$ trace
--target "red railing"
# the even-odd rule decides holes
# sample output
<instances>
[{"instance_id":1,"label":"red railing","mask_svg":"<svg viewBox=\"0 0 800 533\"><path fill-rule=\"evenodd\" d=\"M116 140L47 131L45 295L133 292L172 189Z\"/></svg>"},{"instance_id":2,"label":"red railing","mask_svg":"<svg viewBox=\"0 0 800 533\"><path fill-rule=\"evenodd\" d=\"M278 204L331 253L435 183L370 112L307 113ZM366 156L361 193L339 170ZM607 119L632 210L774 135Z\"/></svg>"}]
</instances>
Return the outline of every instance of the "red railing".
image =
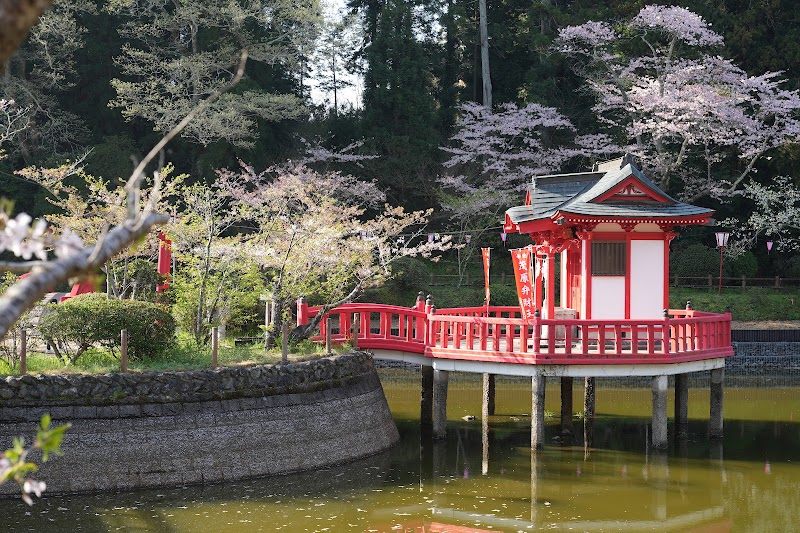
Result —
<instances>
[{"instance_id":1,"label":"red railing","mask_svg":"<svg viewBox=\"0 0 800 533\"><path fill-rule=\"evenodd\" d=\"M353 303L343 305L332 310L320 321L318 334L310 339L319 342L324 341L328 320L332 323L332 342L341 343L352 341L354 329L354 317L358 315L358 346L362 348L395 350L423 354L427 345L428 315L424 310L389 305L362 303ZM317 316L320 310L318 306L305 308L306 318L310 320ZM302 312L297 314L302 317Z\"/></svg>"},{"instance_id":2,"label":"red railing","mask_svg":"<svg viewBox=\"0 0 800 533\"><path fill-rule=\"evenodd\" d=\"M518 308L500 306L444 309L427 312L420 302L415 308L363 303L345 305L334 309L321 320L319 334L312 340L323 341L327 320L332 320L332 341L344 342L352 338L354 314L359 316L358 347L422 353L429 357L482 361L534 364L649 364L685 362L733 355L730 331L731 314L713 314L690 310L670 310L664 319L632 320L533 319L528 321L521 320ZM298 307L300 320L311 319L319 313L319 307Z\"/></svg>"}]
</instances>

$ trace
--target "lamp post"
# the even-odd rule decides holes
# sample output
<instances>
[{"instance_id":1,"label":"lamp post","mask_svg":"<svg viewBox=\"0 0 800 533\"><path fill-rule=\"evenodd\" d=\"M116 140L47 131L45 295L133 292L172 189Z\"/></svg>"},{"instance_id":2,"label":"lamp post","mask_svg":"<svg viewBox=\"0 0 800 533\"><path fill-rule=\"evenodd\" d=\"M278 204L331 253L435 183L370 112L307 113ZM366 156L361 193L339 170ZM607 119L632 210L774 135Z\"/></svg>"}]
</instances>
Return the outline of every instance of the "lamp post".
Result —
<instances>
[{"instance_id":1,"label":"lamp post","mask_svg":"<svg viewBox=\"0 0 800 533\"><path fill-rule=\"evenodd\" d=\"M723 253L725 247L727 247L729 236L729 232L716 232L715 234L717 246L719 250L720 254L719 265L719 277L718 294L721 293L722 279Z\"/></svg>"}]
</instances>

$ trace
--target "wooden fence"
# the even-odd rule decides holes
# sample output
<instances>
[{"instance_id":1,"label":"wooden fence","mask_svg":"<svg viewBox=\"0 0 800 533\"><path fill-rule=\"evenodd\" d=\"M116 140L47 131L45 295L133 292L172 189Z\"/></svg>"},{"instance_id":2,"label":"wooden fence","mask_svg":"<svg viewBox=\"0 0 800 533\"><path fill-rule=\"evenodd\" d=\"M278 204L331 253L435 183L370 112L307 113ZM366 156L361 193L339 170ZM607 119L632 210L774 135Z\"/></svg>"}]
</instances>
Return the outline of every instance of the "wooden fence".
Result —
<instances>
[{"instance_id":1,"label":"wooden fence","mask_svg":"<svg viewBox=\"0 0 800 533\"><path fill-rule=\"evenodd\" d=\"M726 288L744 288L751 287L774 288L800 288L800 278L786 278L778 276L772 277L722 277L722 286ZM484 275L466 274L462 277L456 274L436 274L430 273L429 286L461 286L482 287L484 282ZM670 287L706 288L713 289L719 286L719 276L710 275L702 277L672 276L670 280ZM514 275L504 273L499 275L490 277L490 286L514 286Z\"/></svg>"}]
</instances>

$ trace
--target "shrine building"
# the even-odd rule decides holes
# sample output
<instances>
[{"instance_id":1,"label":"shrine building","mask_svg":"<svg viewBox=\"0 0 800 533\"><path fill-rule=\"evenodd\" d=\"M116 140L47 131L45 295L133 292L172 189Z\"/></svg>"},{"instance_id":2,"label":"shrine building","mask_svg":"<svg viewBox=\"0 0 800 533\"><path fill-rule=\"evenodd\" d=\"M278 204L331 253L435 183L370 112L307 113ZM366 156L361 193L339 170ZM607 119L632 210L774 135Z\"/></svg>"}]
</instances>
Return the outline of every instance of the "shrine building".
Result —
<instances>
[{"instance_id":1,"label":"shrine building","mask_svg":"<svg viewBox=\"0 0 800 533\"><path fill-rule=\"evenodd\" d=\"M663 191L637 168L629 156L599 164L590 172L542 176L534 178L527 192L524 205L507 209L503 228L506 233L528 234L532 239L536 272L535 305L546 318L612 319L660 319L669 305L669 248L676 226L707 225L714 211L678 201ZM547 296L556 293L556 255L560 264L560 307L556 308L555 299Z\"/></svg>"}]
</instances>

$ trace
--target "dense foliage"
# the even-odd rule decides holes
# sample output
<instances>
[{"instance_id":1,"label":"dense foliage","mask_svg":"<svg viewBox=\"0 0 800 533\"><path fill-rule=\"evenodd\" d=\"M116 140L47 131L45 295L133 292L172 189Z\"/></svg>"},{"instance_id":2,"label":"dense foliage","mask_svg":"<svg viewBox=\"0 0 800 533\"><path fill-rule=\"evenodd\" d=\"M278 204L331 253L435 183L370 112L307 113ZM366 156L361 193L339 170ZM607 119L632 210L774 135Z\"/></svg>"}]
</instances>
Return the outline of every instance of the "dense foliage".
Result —
<instances>
[{"instance_id":1,"label":"dense foliage","mask_svg":"<svg viewBox=\"0 0 800 533\"><path fill-rule=\"evenodd\" d=\"M124 329L128 331L128 354L130 358L142 358L156 356L173 342L175 331L175 319L159 305L141 301L109 299L103 294L89 294L77 296L61 304L51 306L42 317L38 326L42 337L46 339L57 355L66 361L73 363L90 347L102 347L114 351L120 346L120 332Z\"/></svg>"}]
</instances>

